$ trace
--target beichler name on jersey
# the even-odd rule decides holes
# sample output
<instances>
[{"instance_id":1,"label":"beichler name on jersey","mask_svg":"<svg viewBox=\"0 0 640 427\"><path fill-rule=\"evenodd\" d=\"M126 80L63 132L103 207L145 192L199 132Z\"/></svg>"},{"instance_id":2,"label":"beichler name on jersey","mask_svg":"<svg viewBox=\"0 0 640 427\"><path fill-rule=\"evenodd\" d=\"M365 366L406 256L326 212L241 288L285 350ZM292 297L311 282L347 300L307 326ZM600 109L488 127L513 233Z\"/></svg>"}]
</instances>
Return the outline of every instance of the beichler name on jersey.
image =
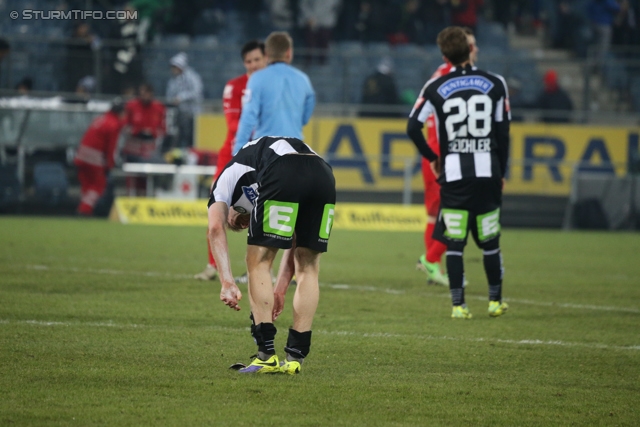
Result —
<instances>
[{"instance_id":1,"label":"beichler name on jersey","mask_svg":"<svg viewBox=\"0 0 640 427\"><path fill-rule=\"evenodd\" d=\"M444 82L436 91L445 99L449 98L454 93L464 90L470 90L475 89L485 94L487 94L495 85L488 79L482 76L473 75L469 76L464 76L450 79Z\"/></svg>"},{"instance_id":2,"label":"beichler name on jersey","mask_svg":"<svg viewBox=\"0 0 640 427\"><path fill-rule=\"evenodd\" d=\"M449 142L448 147L448 151L451 153L474 153L491 152L491 138L483 138L479 139L473 138L458 138L453 141Z\"/></svg>"}]
</instances>

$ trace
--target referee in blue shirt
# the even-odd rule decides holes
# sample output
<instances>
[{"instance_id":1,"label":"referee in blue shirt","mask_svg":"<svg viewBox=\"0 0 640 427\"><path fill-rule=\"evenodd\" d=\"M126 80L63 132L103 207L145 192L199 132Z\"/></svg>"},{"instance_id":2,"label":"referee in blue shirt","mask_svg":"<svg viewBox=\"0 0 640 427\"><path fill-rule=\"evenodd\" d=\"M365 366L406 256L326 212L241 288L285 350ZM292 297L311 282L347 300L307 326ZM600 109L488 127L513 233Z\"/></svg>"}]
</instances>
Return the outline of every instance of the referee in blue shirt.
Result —
<instances>
[{"instance_id":1,"label":"referee in blue shirt","mask_svg":"<svg viewBox=\"0 0 640 427\"><path fill-rule=\"evenodd\" d=\"M264 136L283 136L303 139L302 129L307 123L312 115L315 104L315 94L310 81L306 74L290 65L293 58L293 41L287 32L272 32L265 41L265 50L269 66L264 69L253 73L248 82L243 99L243 108L233 151L234 156L250 139L257 139Z\"/></svg>"}]
</instances>

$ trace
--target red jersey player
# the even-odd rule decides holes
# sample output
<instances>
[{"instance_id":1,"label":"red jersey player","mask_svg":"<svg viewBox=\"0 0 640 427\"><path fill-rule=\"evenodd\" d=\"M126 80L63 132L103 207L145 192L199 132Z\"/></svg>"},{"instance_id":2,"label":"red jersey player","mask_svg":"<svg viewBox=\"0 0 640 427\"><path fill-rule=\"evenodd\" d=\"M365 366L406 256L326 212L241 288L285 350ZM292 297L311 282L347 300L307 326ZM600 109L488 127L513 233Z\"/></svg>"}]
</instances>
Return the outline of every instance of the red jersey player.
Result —
<instances>
[{"instance_id":1,"label":"red jersey player","mask_svg":"<svg viewBox=\"0 0 640 427\"><path fill-rule=\"evenodd\" d=\"M242 101L244 93L248 80L252 73L261 69L267 65L265 54L265 50L264 43L254 40L245 44L241 50L241 54L246 73L228 81L224 88L223 95L223 109L227 125L227 135L223 145L218 154L216 174L212 182L214 182L232 157L232 150L242 110ZM209 261L204 270L193 277L199 280L211 280L215 278L217 274L216 264L210 247L208 249Z\"/></svg>"},{"instance_id":2,"label":"red jersey player","mask_svg":"<svg viewBox=\"0 0 640 427\"><path fill-rule=\"evenodd\" d=\"M153 154L166 132L166 126L165 122L166 110L162 103L154 99L154 92L153 88L150 84L144 83L140 85L137 98L133 99L126 104L126 123L129 127L129 134L122 151L123 155L138 160L147 159Z\"/></svg>"},{"instance_id":3,"label":"red jersey player","mask_svg":"<svg viewBox=\"0 0 640 427\"><path fill-rule=\"evenodd\" d=\"M416 268L426 273L428 283L445 286L449 285L447 276L442 272L441 263L442 256L446 250L446 246L432 237L440 205L440 187L432 170L429 162L426 158L422 158L422 171L425 190L425 206L427 211L428 219L424 235L426 253L419 258ZM435 120L432 114L427 120L427 139L429 147L439 156L440 152ZM479 49L472 31L464 27L470 47L470 61L472 65L476 63ZM453 67L450 63L446 62L440 65L430 79L434 79L449 73Z\"/></svg>"},{"instance_id":4,"label":"red jersey player","mask_svg":"<svg viewBox=\"0 0 640 427\"><path fill-rule=\"evenodd\" d=\"M88 216L92 215L96 203L104 192L107 185L107 173L115 164L115 153L121 128L123 127L122 115L124 107L121 101L114 101L109 111L93 120L83 137L78 148L74 161L78 171L78 177L81 187L81 200L77 210L78 214Z\"/></svg>"}]
</instances>

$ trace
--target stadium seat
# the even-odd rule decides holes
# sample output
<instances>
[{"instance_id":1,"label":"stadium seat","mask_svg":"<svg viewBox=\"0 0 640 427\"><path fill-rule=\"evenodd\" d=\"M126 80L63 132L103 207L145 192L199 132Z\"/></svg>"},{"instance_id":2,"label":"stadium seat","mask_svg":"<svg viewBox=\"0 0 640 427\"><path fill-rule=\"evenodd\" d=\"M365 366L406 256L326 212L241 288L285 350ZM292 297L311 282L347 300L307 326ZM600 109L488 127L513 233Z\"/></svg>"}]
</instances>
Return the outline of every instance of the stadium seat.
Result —
<instances>
[{"instance_id":1,"label":"stadium seat","mask_svg":"<svg viewBox=\"0 0 640 427\"><path fill-rule=\"evenodd\" d=\"M41 162L35 164L33 173L35 193L37 198L43 203L51 205L57 205L66 199L68 186L68 181L64 167L61 163L55 162Z\"/></svg>"},{"instance_id":2,"label":"stadium seat","mask_svg":"<svg viewBox=\"0 0 640 427\"><path fill-rule=\"evenodd\" d=\"M12 206L18 203L19 201L21 189L19 180L18 180L16 168L15 166L0 166L0 209Z\"/></svg>"}]
</instances>

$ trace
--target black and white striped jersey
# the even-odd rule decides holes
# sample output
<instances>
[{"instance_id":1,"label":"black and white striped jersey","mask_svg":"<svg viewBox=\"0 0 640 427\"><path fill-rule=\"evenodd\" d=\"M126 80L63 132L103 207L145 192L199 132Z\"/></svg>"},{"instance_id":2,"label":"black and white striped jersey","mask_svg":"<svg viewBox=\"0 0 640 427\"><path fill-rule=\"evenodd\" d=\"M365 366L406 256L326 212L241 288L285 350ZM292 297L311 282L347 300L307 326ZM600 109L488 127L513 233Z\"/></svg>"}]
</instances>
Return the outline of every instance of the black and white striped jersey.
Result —
<instances>
[{"instance_id":1,"label":"black and white striped jersey","mask_svg":"<svg viewBox=\"0 0 640 427\"><path fill-rule=\"evenodd\" d=\"M453 68L450 73L428 81L423 88L410 115L407 132L422 155L431 161L436 160L436 155L428 146L422 131L425 122L430 115L434 115L440 150L442 173L439 179L441 183L456 181L467 178L501 178L505 176L509 149L509 134L510 112L507 87L503 77L468 66L461 68Z\"/></svg>"},{"instance_id":2,"label":"black and white striped jersey","mask_svg":"<svg viewBox=\"0 0 640 427\"><path fill-rule=\"evenodd\" d=\"M282 156L294 154L317 155L311 148L302 141L296 138L286 137L276 137L266 136L247 143L231 160L223 170L214 184L211 191L208 206L217 201L223 202L237 211L243 213L249 213L253 208L259 193L259 184L263 174L269 166Z\"/></svg>"}]
</instances>

